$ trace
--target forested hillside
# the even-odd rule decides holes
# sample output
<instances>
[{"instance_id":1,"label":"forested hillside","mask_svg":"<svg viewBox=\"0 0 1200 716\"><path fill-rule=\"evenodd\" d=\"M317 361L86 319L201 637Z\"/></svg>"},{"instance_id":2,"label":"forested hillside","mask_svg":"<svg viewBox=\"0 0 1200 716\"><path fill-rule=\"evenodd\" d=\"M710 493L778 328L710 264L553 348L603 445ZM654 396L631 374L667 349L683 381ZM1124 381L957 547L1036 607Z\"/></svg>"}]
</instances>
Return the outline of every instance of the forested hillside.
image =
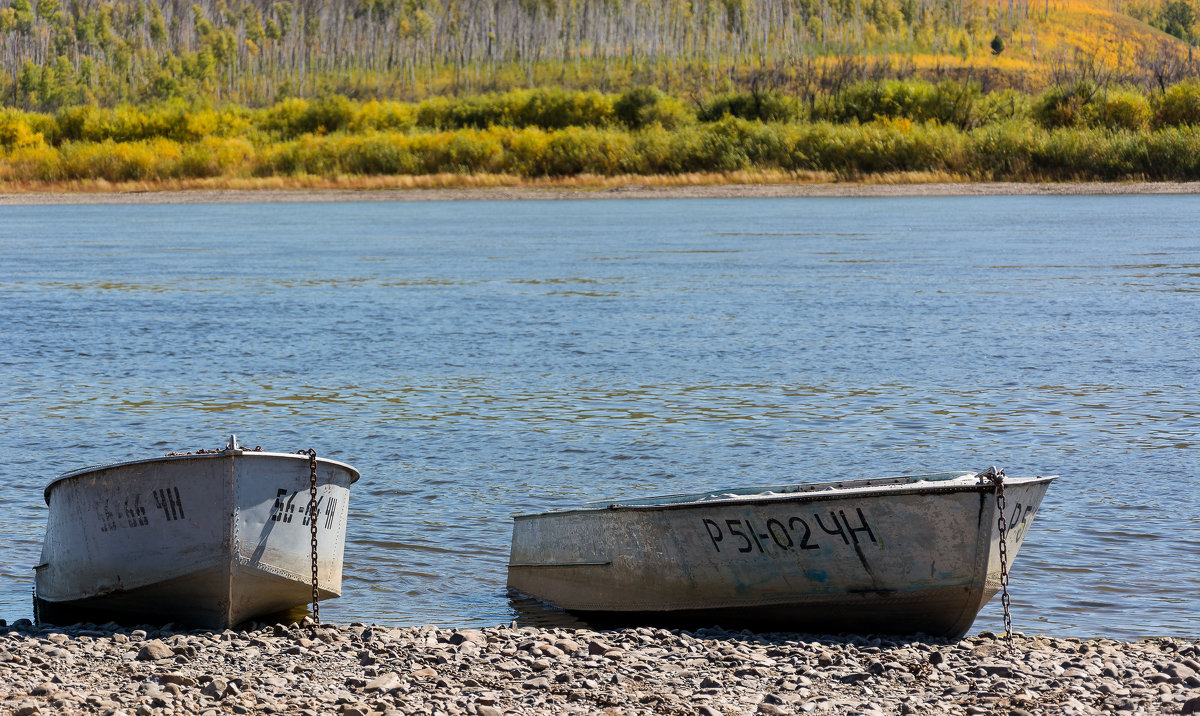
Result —
<instances>
[{"instance_id":1,"label":"forested hillside","mask_svg":"<svg viewBox=\"0 0 1200 716\"><path fill-rule=\"evenodd\" d=\"M1077 72L1145 83L1172 83L1189 70L1187 44L1194 39L1195 11L1189 0L1141 0L1124 8L1105 6L1105 0L603 0L0 0L0 105L41 111L74 105L150 104L168 99L263 106L285 98L331 96L412 100L440 94L462 95L544 86L615 91L646 84L689 98L738 89L770 87L798 97L828 91L864 78L916 75L976 80L987 89L1009 86L1038 91L1059 74Z\"/></svg>"}]
</instances>

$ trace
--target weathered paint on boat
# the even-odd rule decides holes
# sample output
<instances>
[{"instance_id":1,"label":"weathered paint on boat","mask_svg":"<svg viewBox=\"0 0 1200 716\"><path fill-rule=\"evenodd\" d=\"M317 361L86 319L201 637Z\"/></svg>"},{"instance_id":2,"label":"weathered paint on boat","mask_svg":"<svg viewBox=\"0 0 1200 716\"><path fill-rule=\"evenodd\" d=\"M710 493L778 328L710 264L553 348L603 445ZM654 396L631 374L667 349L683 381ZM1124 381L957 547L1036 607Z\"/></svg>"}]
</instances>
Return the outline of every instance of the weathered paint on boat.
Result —
<instances>
[{"instance_id":1,"label":"weathered paint on boat","mask_svg":"<svg viewBox=\"0 0 1200 716\"><path fill-rule=\"evenodd\" d=\"M770 630L840 633L916 634L956 637L966 633L982 606L1000 589L999 535L994 485L970 471L680 495L593 504L582 509L515 517L508 577L510 589L584 616L622 621L666 621L749 626ZM1007 552L1011 566L1053 477L1006 478Z\"/></svg>"},{"instance_id":2,"label":"weathered paint on boat","mask_svg":"<svg viewBox=\"0 0 1200 716\"><path fill-rule=\"evenodd\" d=\"M225 451L146 459L80 470L58 477L44 490L49 512L40 564L34 570L39 618L53 621L60 615L75 621L81 613L144 622L172 622L207 628L226 628L255 617L304 605L312 598L308 459L305 455L242 450L233 437ZM349 486L360 477L354 467L320 457L317 462L318 587L321 599L340 596Z\"/></svg>"}]
</instances>

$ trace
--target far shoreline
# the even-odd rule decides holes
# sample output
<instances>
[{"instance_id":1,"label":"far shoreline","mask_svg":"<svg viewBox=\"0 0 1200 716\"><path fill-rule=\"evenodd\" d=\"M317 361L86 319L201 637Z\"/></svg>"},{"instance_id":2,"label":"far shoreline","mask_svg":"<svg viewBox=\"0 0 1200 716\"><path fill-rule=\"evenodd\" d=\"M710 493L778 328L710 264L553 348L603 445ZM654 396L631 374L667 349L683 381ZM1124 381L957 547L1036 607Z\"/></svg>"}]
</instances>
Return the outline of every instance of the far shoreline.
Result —
<instances>
[{"instance_id":1,"label":"far shoreline","mask_svg":"<svg viewBox=\"0 0 1200 716\"><path fill-rule=\"evenodd\" d=\"M893 198L994 196L1200 195L1200 182L1099 182L1055 183L940 181L935 182L871 180L858 182L820 181L776 181L722 182L720 177L695 177L674 184L655 176L640 184L638 177L514 183L480 186L441 177L428 181L417 181L408 186L331 181L279 183L239 186L116 184L22 187L18 190L0 185L0 206L77 205L118 205L375 202L646 199Z\"/></svg>"}]
</instances>

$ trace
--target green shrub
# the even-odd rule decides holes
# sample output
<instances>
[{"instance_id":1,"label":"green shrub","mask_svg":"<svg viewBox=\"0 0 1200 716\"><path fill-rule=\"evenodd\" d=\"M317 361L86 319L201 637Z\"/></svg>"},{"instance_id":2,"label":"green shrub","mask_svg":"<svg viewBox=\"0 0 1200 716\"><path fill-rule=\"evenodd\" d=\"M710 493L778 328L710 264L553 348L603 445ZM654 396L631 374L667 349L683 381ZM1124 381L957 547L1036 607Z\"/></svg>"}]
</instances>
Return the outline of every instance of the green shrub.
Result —
<instances>
[{"instance_id":1,"label":"green shrub","mask_svg":"<svg viewBox=\"0 0 1200 716\"><path fill-rule=\"evenodd\" d=\"M613 111L616 118L628 129L638 129L657 124L669 129L681 127L689 123L691 119L690 114L678 99L670 97L653 87L635 87L621 94L613 103Z\"/></svg>"},{"instance_id":2,"label":"green shrub","mask_svg":"<svg viewBox=\"0 0 1200 716\"><path fill-rule=\"evenodd\" d=\"M1028 119L1031 115L1032 103L1031 97L1026 93L1010 89L990 93L980 97L976 105L976 120L974 127L994 123Z\"/></svg>"},{"instance_id":3,"label":"green shrub","mask_svg":"<svg viewBox=\"0 0 1200 716\"><path fill-rule=\"evenodd\" d=\"M749 147L747 140L751 131L751 122L731 117L727 117L719 121L678 130L671 135L671 155L666 169L672 173L712 171L717 172L737 171L749 168L751 164L747 151Z\"/></svg>"},{"instance_id":4,"label":"green shrub","mask_svg":"<svg viewBox=\"0 0 1200 716\"><path fill-rule=\"evenodd\" d=\"M855 83L834 98L826 109L831 119L841 122L855 121L865 123L881 118L894 119L906 119L925 122L932 121L967 128L979 122L978 106L981 94L979 84L944 81L936 85L920 81L885 80Z\"/></svg>"},{"instance_id":5,"label":"green shrub","mask_svg":"<svg viewBox=\"0 0 1200 716\"><path fill-rule=\"evenodd\" d=\"M700 121L709 122L716 121L728 116L750 120L758 120L766 122L793 122L805 118L804 106L795 98L787 97L775 92L736 92L717 96L702 104L696 115Z\"/></svg>"},{"instance_id":6,"label":"green shrub","mask_svg":"<svg viewBox=\"0 0 1200 716\"><path fill-rule=\"evenodd\" d=\"M305 134L332 134L349 128L357 113L357 107L347 98L340 95L332 95L312 101L298 98L290 98L282 100L257 117L257 124L259 128L281 139L292 139Z\"/></svg>"},{"instance_id":7,"label":"green shrub","mask_svg":"<svg viewBox=\"0 0 1200 716\"><path fill-rule=\"evenodd\" d=\"M1083 178L1114 179L1125 175L1114 165L1119 165L1111 155L1107 134L1101 130L1077 128L1070 129L1060 128L1049 132L1034 150L1032 161L1033 168L1044 177L1065 180L1075 180Z\"/></svg>"},{"instance_id":8,"label":"green shrub","mask_svg":"<svg viewBox=\"0 0 1200 716\"><path fill-rule=\"evenodd\" d=\"M1090 106L1097 94L1098 88L1091 81L1081 80L1065 86L1055 86L1038 95L1032 106L1032 117L1042 126L1049 129L1064 127L1085 126L1091 111Z\"/></svg>"},{"instance_id":9,"label":"green shrub","mask_svg":"<svg viewBox=\"0 0 1200 716\"><path fill-rule=\"evenodd\" d=\"M982 120L979 112L982 93L980 85L975 82L957 82L946 80L935 85L933 93L927 96L924 117L910 117L910 119L922 119L931 120L965 129L978 125Z\"/></svg>"},{"instance_id":10,"label":"green shrub","mask_svg":"<svg viewBox=\"0 0 1200 716\"><path fill-rule=\"evenodd\" d=\"M1105 93L1091 104L1091 113L1087 118L1089 126L1138 131L1145 130L1151 122L1152 113L1149 101L1142 93L1128 89L1120 89L1115 91Z\"/></svg>"},{"instance_id":11,"label":"green shrub","mask_svg":"<svg viewBox=\"0 0 1200 716\"><path fill-rule=\"evenodd\" d=\"M98 127L103 121L100 110L92 106L85 105L59 109L55 116L56 131L54 133L54 141L80 141L93 138L100 134Z\"/></svg>"},{"instance_id":12,"label":"green shrub","mask_svg":"<svg viewBox=\"0 0 1200 716\"><path fill-rule=\"evenodd\" d=\"M672 138L675 133L659 124L653 124L632 133L631 160L628 171L635 174L664 174L673 172Z\"/></svg>"},{"instance_id":13,"label":"green shrub","mask_svg":"<svg viewBox=\"0 0 1200 716\"><path fill-rule=\"evenodd\" d=\"M543 159L542 173L551 176L566 176L582 174L607 175L619 174L632 164L632 151L633 143L628 133L598 128L570 127L551 133Z\"/></svg>"},{"instance_id":14,"label":"green shrub","mask_svg":"<svg viewBox=\"0 0 1200 716\"><path fill-rule=\"evenodd\" d=\"M309 108L309 101L299 98L287 98L278 102L258 116L258 124L261 129L283 139L292 139L302 134Z\"/></svg>"},{"instance_id":15,"label":"green shrub","mask_svg":"<svg viewBox=\"0 0 1200 716\"><path fill-rule=\"evenodd\" d=\"M1069 85L1050 88L1037 97L1032 104L1031 114L1036 121L1047 129L1074 127L1091 127L1118 130L1142 130L1148 127L1152 118L1151 106L1145 96L1136 90L1120 88L1110 90L1099 88L1091 81L1079 81Z\"/></svg>"},{"instance_id":16,"label":"green shrub","mask_svg":"<svg viewBox=\"0 0 1200 716\"><path fill-rule=\"evenodd\" d=\"M356 113L356 109L353 103L346 97L339 95L331 95L311 102L301 116L298 129L301 133L332 134L348 128Z\"/></svg>"},{"instance_id":17,"label":"green shrub","mask_svg":"<svg viewBox=\"0 0 1200 716\"><path fill-rule=\"evenodd\" d=\"M970 164L976 179L1024 179L1029 178L1035 148L1044 140L1045 130L1028 119L1010 119L1005 121L988 124L972 131L969 137L971 157Z\"/></svg>"},{"instance_id":18,"label":"green shrub","mask_svg":"<svg viewBox=\"0 0 1200 716\"><path fill-rule=\"evenodd\" d=\"M886 80L855 83L844 90L835 100L832 108L835 114L833 118L840 122L855 121L863 124L879 118L896 118L925 119L924 106L932 102L933 87L927 83L896 80Z\"/></svg>"},{"instance_id":19,"label":"green shrub","mask_svg":"<svg viewBox=\"0 0 1200 716\"><path fill-rule=\"evenodd\" d=\"M1155 115L1155 124L1159 127L1175 127L1187 125L1200 125L1200 82L1190 80L1172 86L1166 89L1159 101Z\"/></svg>"},{"instance_id":20,"label":"green shrub","mask_svg":"<svg viewBox=\"0 0 1200 716\"><path fill-rule=\"evenodd\" d=\"M552 90L536 90L526 93L524 103L520 105L516 113L516 126L529 127L535 126L545 129L561 129L569 127L598 127L610 125L613 120L614 111L612 99L598 92L570 92L558 89Z\"/></svg>"},{"instance_id":21,"label":"green shrub","mask_svg":"<svg viewBox=\"0 0 1200 716\"><path fill-rule=\"evenodd\" d=\"M497 130L497 138L502 142L505 152L501 170L525 176L566 176L582 174L611 175L638 170L635 139L629 133L608 128L590 127L569 127L560 130L548 131L533 127L519 129Z\"/></svg>"},{"instance_id":22,"label":"green shrub","mask_svg":"<svg viewBox=\"0 0 1200 716\"><path fill-rule=\"evenodd\" d=\"M1159 131L1143 133L1137 136L1143 145L1144 159L1143 173L1149 178L1164 180L1200 180L1200 124L1185 124L1165 128Z\"/></svg>"},{"instance_id":23,"label":"green shrub","mask_svg":"<svg viewBox=\"0 0 1200 716\"><path fill-rule=\"evenodd\" d=\"M598 92L567 91L560 89L536 89L456 99L435 98L422 102L416 109L416 124L429 129L442 130L469 128L486 129L492 127L537 127L545 129L559 129L572 126L606 126L613 122L613 106L610 98Z\"/></svg>"}]
</instances>

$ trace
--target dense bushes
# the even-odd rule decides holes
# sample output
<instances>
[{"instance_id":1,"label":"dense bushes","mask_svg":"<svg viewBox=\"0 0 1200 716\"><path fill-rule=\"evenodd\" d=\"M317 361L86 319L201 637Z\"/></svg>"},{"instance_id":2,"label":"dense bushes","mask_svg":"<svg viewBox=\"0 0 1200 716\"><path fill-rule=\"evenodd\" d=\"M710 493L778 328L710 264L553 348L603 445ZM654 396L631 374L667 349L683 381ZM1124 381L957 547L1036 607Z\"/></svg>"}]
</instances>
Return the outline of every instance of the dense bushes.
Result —
<instances>
[{"instance_id":1,"label":"dense bushes","mask_svg":"<svg viewBox=\"0 0 1200 716\"><path fill-rule=\"evenodd\" d=\"M804 119L807 115L804 105L796 99L773 92L740 92L716 96L701 105L697 111L697 117L702 121L715 121L727 116L766 122L789 122Z\"/></svg>"},{"instance_id":2,"label":"dense bushes","mask_svg":"<svg viewBox=\"0 0 1200 716\"><path fill-rule=\"evenodd\" d=\"M960 83L944 81L934 85L925 82L894 80L858 83L850 87L830 103L830 118L841 122L850 121L867 122L877 118L906 119L918 121L932 121L967 128L982 123L980 108L981 91L978 83Z\"/></svg>"},{"instance_id":3,"label":"dense bushes","mask_svg":"<svg viewBox=\"0 0 1200 716\"><path fill-rule=\"evenodd\" d=\"M1200 179L1200 83L1179 84L1151 97L1126 88L1104 88L1084 83L1052 88L1035 97L1011 92L983 95L977 85L886 81L853 85L839 95L808 103L771 93L737 93L684 103L653 88L634 88L620 95L556 90L526 90L459 100L437 99L415 104L376 101L359 103L337 96L317 100L289 99L265 109L189 107L178 102L151 108L66 108L53 115L0 110L0 180L48 182L99 179L114 182L218 177L461 174L504 174L539 177L774 170L829 173L848 178L886 172L930 172L986 179Z\"/></svg>"},{"instance_id":4,"label":"dense bushes","mask_svg":"<svg viewBox=\"0 0 1200 716\"><path fill-rule=\"evenodd\" d=\"M1169 126L1200 125L1200 83L1194 80L1178 84L1166 89L1158 103L1156 118L1159 126Z\"/></svg>"}]
</instances>

